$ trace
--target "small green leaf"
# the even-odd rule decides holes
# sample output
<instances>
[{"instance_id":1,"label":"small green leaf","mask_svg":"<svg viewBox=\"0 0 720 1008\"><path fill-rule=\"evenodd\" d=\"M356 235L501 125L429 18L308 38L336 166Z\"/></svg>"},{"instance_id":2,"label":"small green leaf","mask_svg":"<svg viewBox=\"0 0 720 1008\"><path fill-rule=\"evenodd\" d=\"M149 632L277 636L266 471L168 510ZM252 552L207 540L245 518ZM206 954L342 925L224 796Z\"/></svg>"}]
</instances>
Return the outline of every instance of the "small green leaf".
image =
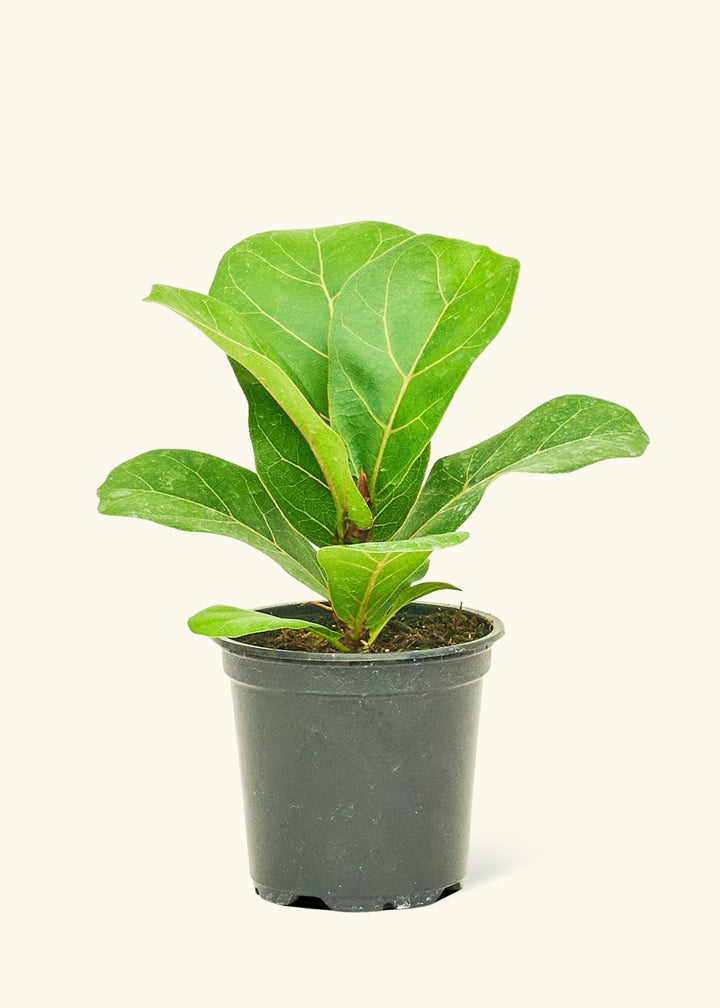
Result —
<instances>
[{"instance_id":1,"label":"small green leaf","mask_svg":"<svg viewBox=\"0 0 720 1008\"><path fill-rule=\"evenodd\" d=\"M217 457L194 451L169 449L146 452L116 467L98 490L100 511L106 514L142 518L178 529L225 535L255 547L269 556L294 577L321 595L327 592L325 577L311 543L292 527L276 506L255 473Z\"/></svg>"},{"instance_id":2,"label":"small green leaf","mask_svg":"<svg viewBox=\"0 0 720 1008\"><path fill-rule=\"evenodd\" d=\"M402 538L449 532L459 527L474 510L489 485L502 474L511 472L566 473L605 459L642 455L649 441L647 435L631 412L620 405L588 396L565 395L545 403L499 434L473 447L438 460L433 467L417 501L397 535Z\"/></svg>"},{"instance_id":3,"label":"small green leaf","mask_svg":"<svg viewBox=\"0 0 720 1008\"><path fill-rule=\"evenodd\" d=\"M322 547L318 552L318 561L327 573L330 598L336 616L349 628L349 638L358 644L367 633L372 637L383 622L394 598L423 567L433 550L455 545L467 539L467 533L452 532L446 535L430 536L409 540Z\"/></svg>"},{"instance_id":4,"label":"small green leaf","mask_svg":"<svg viewBox=\"0 0 720 1008\"><path fill-rule=\"evenodd\" d=\"M257 633L288 628L308 630L329 642L339 650L343 651L347 650L342 641L340 634L328 628L310 621L278 617L270 614L220 605L215 605L202 610L189 618L188 625L191 631L197 634L213 637L230 638L241 637Z\"/></svg>"},{"instance_id":5,"label":"small green leaf","mask_svg":"<svg viewBox=\"0 0 720 1008\"><path fill-rule=\"evenodd\" d=\"M443 582L422 582L400 590L390 602L382 621L376 626L367 643L372 644L386 624L405 606L419 598L423 597L436 591L445 589L459 591L459 587Z\"/></svg>"},{"instance_id":6,"label":"small green leaf","mask_svg":"<svg viewBox=\"0 0 720 1008\"><path fill-rule=\"evenodd\" d=\"M280 365L268 356L244 318L228 305L208 295L156 284L146 300L165 305L192 323L203 332L227 354L248 370L278 402L311 448L334 499L338 518L338 535L342 538L349 523L360 528L368 528L372 522L372 516L352 477L344 444L338 434L325 423Z\"/></svg>"}]
</instances>

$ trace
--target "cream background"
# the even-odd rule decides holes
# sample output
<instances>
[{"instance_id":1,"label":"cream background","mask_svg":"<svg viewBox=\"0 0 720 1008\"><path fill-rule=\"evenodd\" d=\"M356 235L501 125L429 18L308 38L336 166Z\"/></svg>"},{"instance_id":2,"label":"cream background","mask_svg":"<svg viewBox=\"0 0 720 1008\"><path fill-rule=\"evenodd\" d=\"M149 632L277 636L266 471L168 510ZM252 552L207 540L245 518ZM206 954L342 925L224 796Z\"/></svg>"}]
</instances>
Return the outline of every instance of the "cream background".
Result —
<instances>
[{"instance_id":1,"label":"cream background","mask_svg":"<svg viewBox=\"0 0 720 1008\"><path fill-rule=\"evenodd\" d=\"M714 5L708 3L572 2L296 4L144 2L112 6L73 1L14 8L3 45L5 116L3 483L5 589L1 720L3 1001L13 1008L271 1004L468 1003L496 1008L717 1005L717 720L717 187ZM371 218L477 241L522 260L512 318L469 375L434 442L435 457L490 436L555 394L583 392L632 407L653 440L643 460L609 462L563 477L511 476L493 486L470 523L470 543L437 557L434 574L465 585L465 602L498 613L507 624L484 692L469 876L463 894L411 913L344 915L276 908L254 897L247 873L230 695L215 648L185 631L186 615L217 600L247 606L300 596L278 567L239 544L96 515L94 489L113 465L151 447L189 447L250 463L242 400L220 352L172 314L140 302L153 281L206 289L222 251L253 232Z\"/></svg>"}]
</instances>

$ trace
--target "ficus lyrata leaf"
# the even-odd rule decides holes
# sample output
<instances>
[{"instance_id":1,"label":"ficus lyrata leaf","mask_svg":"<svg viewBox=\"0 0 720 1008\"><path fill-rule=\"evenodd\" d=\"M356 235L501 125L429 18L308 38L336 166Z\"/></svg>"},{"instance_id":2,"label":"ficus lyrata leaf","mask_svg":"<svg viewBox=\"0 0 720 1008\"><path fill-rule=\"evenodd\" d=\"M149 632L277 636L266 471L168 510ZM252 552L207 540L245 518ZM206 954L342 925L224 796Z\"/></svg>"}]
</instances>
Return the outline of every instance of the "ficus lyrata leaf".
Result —
<instances>
[{"instance_id":1,"label":"ficus lyrata leaf","mask_svg":"<svg viewBox=\"0 0 720 1008\"><path fill-rule=\"evenodd\" d=\"M368 645L372 644L390 620L405 606L418 599L440 590L460 591L457 586L445 582L427 581L409 585L405 588L400 590L388 601L380 618L375 621L374 627L368 638ZM414 578L422 576L417 569L412 573Z\"/></svg>"},{"instance_id":2,"label":"ficus lyrata leaf","mask_svg":"<svg viewBox=\"0 0 720 1008\"><path fill-rule=\"evenodd\" d=\"M328 419L328 337L336 299L347 281L356 271L412 235L412 231L382 222L359 222L317 229L265 232L243 240L222 257L209 294L226 303L247 320L261 341L323 419ZM295 527L317 545L333 544L337 525L333 497L313 453L283 408L244 367L232 360L233 369L248 401L250 432L258 475ZM391 536L403 519L387 512L374 518L378 536ZM415 499L427 465L427 457L415 469L400 493Z\"/></svg>"},{"instance_id":3,"label":"ficus lyrata leaf","mask_svg":"<svg viewBox=\"0 0 720 1008\"><path fill-rule=\"evenodd\" d=\"M385 624L397 592L407 592L407 584L423 567L433 550L455 545L467 539L467 532L454 532L443 535L429 536L408 540L325 547L318 551L318 560L328 577L329 597L336 617L347 628L349 640L356 644L364 640L371 643ZM428 587L427 592L435 589Z\"/></svg>"},{"instance_id":4,"label":"ficus lyrata leaf","mask_svg":"<svg viewBox=\"0 0 720 1008\"><path fill-rule=\"evenodd\" d=\"M469 366L499 331L509 311L518 271L518 261L497 254L485 247L429 235L415 235L356 273L341 291L336 304L330 334L330 421L347 445L355 471L365 471L373 511L387 507L404 478L426 449L437 425Z\"/></svg>"},{"instance_id":5,"label":"ficus lyrata leaf","mask_svg":"<svg viewBox=\"0 0 720 1008\"><path fill-rule=\"evenodd\" d=\"M316 592L324 595L327 591L324 573L318 564L312 544L293 528L272 500L255 473L217 457L189 450L154 450L133 458L115 468L98 490L100 511L106 514L139 517L177 529L213 533L235 538L264 552L294 577Z\"/></svg>"},{"instance_id":6,"label":"ficus lyrata leaf","mask_svg":"<svg viewBox=\"0 0 720 1008\"><path fill-rule=\"evenodd\" d=\"M245 395L248 405L248 423L258 475L279 507L294 527L316 545L328 545L337 541L338 534L336 505L325 478L310 447L284 411L260 383L234 360L230 359L232 369Z\"/></svg>"},{"instance_id":7,"label":"ficus lyrata leaf","mask_svg":"<svg viewBox=\"0 0 720 1008\"><path fill-rule=\"evenodd\" d=\"M622 406L589 396L566 395L548 401L499 434L473 447L438 460L433 467L420 495L399 532L399 537L444 533L458 528L472 513L489 485L502 474L513 472L540 473L566 473L605 459L642 455L648 443L647 436L631 412Z\"/></svg>"},{"instance_id":8,"label":"ficus lyrata leaf","mask_svg":"<svg viewBox=\"0 0 720 1008\"><path fill-rule=\"evenodd\" d=\"M348 650L343 641L340 633L315 622L275 616L270 614L220 605L215 605L202 610L188 619L188 626L193 632L202 635L214 637L240 637L268 631L286 629L298 629L310 631L333 645L337 650L344 651Z\"/></svg>"}]
</instances>

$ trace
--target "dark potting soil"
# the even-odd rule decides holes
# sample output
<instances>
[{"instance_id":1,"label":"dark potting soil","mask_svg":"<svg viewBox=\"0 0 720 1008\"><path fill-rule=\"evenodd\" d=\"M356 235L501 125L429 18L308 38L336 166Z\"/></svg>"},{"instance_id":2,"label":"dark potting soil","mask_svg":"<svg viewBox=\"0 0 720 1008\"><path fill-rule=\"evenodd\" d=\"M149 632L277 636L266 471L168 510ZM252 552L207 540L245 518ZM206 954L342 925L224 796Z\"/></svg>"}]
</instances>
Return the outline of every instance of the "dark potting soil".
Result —
<instances>
[{"instance_id":1,"label":"dark potting soil","mask_svg":"<svg viewBox=\"0 0 720 1008\"><path fill-rule=\"evenodd\" d=\"M401 612L390 621L366 653L386 653L433 649L460 644L479 639L491 632L492 626L487 620L471 612L466 612L459 608L451 611L444 609L416 615L406 615ZM265 632L238 638L241 642L268 648L303 652L338 653L333 646L308 630L288 629ZM322 617L326 615L321 609L315 621L331 626L331 621Z\"/></svg>"}]
</instances>

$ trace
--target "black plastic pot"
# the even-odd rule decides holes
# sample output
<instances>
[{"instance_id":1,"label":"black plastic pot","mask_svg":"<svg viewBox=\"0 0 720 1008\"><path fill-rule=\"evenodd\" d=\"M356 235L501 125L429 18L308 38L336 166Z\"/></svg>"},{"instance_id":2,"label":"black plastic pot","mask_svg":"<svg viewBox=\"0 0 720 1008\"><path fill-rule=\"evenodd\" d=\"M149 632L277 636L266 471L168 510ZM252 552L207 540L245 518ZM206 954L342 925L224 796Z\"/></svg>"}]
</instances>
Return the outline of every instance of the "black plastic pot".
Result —
<instances>
[{"instance_id":1,"label":"black plastic pot","mask_svg":"<svg viewBox=\"0 0 720 1008\"><path fill-rule=\"evenodd\" d=\"M303 653L269 649L230 639L220 639L225 670L231 680L243 782L250 867L257 893L266 900L285 905L325 906L334 910L363 911L423 906L460 887L466 869L478 719L482 679L490 664L490 647L504 634L500 620L480 612L488 632L476 641L434 650L371 655ZM266 612L318 621L318 609L310 604L271 606ZM445 607L417 603L408 608L416 612L436 611Z\"/></svg>"}]
</instances>

